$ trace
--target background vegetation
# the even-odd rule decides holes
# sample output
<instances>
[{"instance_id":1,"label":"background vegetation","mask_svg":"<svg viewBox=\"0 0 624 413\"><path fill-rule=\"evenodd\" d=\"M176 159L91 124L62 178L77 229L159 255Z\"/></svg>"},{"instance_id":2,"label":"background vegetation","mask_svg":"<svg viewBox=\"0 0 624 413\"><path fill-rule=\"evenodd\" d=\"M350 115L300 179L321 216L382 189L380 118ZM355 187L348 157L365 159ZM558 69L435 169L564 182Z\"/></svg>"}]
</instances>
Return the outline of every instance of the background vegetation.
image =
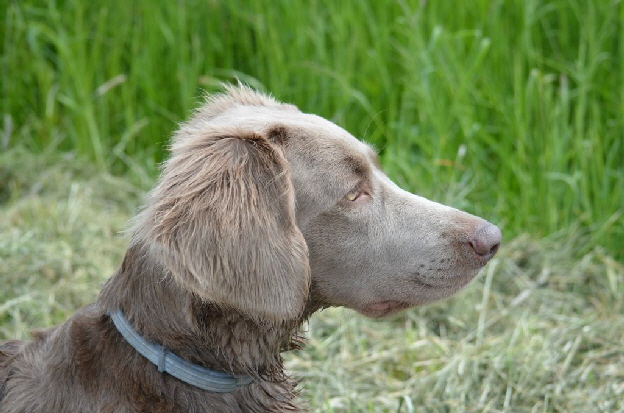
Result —
<instances>
[{"instance_id":1,"label":"background vegetation","mask_svg":"<svg viewBox=\"0 0 624 413\"><path fill-rule=\"evenodd\" d=\"M0 338L26 337L30 328L57 324L97 294L100 283L116 269L127 240L115 237L152 183L172 129L200 102L203 91L216 91L220 82L239 80L334 121L378 148L385 171L404 188L483 216L504 228L505 246L478 281L457 297L380 322L369 321L348 310L327 310L310 322L310 343L305 351L287 356L291 370L306 379L303 397L314 411L623 411L624 387L624 218L624 6L620 0L484 1L274 1L244 0L26 1L6 0L0 4L0 79L2 124L0 168Z\"/></svg>"}]
</instances>

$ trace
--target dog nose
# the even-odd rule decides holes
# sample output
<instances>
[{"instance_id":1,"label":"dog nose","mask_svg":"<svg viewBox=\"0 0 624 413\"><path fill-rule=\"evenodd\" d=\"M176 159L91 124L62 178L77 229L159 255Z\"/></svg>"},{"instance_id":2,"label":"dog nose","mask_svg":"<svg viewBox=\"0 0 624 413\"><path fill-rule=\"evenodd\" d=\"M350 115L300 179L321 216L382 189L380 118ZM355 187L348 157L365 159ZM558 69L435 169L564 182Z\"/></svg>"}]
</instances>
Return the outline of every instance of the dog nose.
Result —
<instances>
[{"instance_id":1,"label":"dog nose","mask_svg":"<svg viewBox=\"0 0 624 413\"><path fill-rule=\"evenodd\" d=\"M489 260L491 258L495 255L500 245L501 239L501 231L497 226L490 223L486 223L477 230L470 239L469 243L477 254Z\"/></svg>"}]
</instances>

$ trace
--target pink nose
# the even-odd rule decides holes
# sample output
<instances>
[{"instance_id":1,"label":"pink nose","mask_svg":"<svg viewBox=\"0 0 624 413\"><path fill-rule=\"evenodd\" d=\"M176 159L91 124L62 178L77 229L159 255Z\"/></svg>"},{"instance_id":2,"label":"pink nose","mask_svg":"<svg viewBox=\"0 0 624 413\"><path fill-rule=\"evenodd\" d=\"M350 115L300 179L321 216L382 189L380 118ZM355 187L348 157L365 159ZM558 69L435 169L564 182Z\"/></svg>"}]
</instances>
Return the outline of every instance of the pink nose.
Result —
<instances>
[{"instance_id":1,"label":"pink nose","mask_svg":"<svg viewBox=\"0 0 624 413\"><path fill-rule=\"evenodd\" d=\"M486 223L477 230L470 239L469 243L477 254L488 260L492 258L496 253L500 245L501 239L501 232L498 227L490 223Z\"/></svg>"}]
</instances>

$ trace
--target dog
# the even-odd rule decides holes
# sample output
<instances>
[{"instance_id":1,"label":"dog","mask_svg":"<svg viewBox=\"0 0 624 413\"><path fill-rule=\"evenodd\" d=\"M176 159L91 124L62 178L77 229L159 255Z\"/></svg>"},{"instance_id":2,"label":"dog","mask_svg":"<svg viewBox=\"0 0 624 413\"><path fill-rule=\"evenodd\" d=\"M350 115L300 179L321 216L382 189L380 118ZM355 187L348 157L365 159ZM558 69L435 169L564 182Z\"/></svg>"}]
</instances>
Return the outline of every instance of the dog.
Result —
<instances>
[{"instance_id":1,"label":"dog","mask_svg":"<svg viewBox=\"0 0 624 413\"><path fill-rule=\"evenodd\" d=\"M209 98L173 136L170 157L163 165L160 177L131 226L132 239L120 267L104 285L95 303L84 307L63 324L34 334L31 342L12 340L0 343L0 413L75 412L298 412L296 383L285 374L281 354L302 344L299 328L314 312L329 306L345 306L369 317L380 317L447 297L465 287L497 252L501 239L500 229L485 220L404 191L383 174L374 150L335 124L239 84Z\"/></svg>"}]
</instances>

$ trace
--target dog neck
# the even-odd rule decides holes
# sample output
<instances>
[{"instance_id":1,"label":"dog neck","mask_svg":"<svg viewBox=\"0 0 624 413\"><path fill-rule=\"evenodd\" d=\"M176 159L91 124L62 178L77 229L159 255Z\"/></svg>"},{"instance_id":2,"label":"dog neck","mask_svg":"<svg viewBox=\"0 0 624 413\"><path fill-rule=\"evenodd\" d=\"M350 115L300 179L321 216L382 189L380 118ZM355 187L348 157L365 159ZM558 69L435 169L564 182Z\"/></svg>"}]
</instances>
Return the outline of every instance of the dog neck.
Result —
<instances>
[{"instance_id":1,"label":"dog neck","mask_svg":"<svg viewBox=\"0 0 624 413\"><path fill-rule=\"evenodd\" d=\"M138 333L148 341L162 345L168 350L190 362L210 369L237 375L248 375L256 379L276 382L285 380L281 351L298 347L300 341L297 331L302 319L283 322L259 322L231 309L204 301L179 286L168 271L154 261L147 250L140 245L135 245L128 250L121 266L115 275L108 280L98 298L98 303L104 312L122 311Z\"/></svg>"}]
</instances>

